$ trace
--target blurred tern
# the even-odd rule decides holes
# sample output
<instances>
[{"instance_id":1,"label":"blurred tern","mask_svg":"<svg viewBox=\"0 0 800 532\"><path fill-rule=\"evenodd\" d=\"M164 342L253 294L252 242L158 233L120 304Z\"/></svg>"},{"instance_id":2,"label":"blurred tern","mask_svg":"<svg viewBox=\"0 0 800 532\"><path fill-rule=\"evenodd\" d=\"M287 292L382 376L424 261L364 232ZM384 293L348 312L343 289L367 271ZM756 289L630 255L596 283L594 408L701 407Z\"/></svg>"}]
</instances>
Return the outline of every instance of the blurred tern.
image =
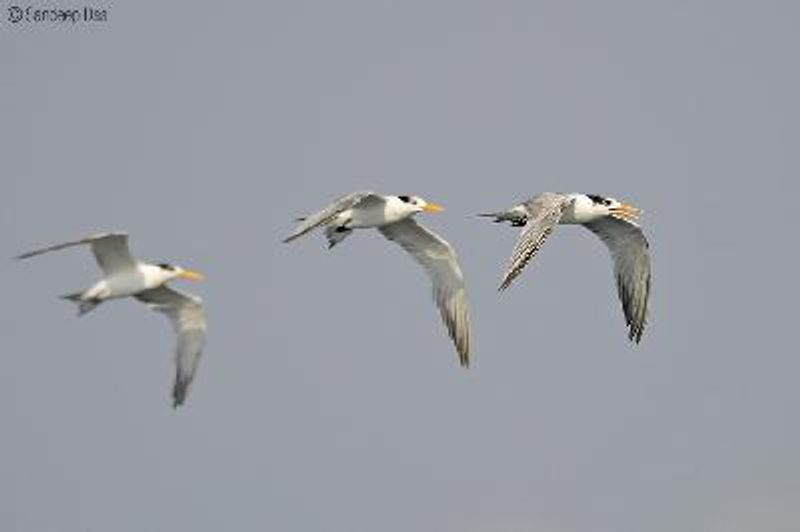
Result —
<instances>
[{"instance_id":1,"label":"blurred tern","mask_svg":"<svg viewBox=\"0 0 800 532\"><path fill-rule=\"evenodd\" d=\"M328 247L332 248L352 233L354 229L376 228L388 239L397 243L404 249L426 270L432 281L434 299L458 353L460 364L468 368L470 356L470 330L464 280L455 252L451 245L436 234L415 222L413 216L420 212L439 212L443 208L415 196L380 195L372 192L354 192L338 199L321 211L300 220L301 224L283 241L288 243L321 226L325 226L325 235L328 241Z\"/></svg>"},{"instance_id":2,"label":"blurred tern","mask_svg":"<svg viewBox=\"0 0 800 532\"><path fill-rule=\"evenodd\" d=\"M59 244L19 255L17 259L25 259L48 252L85 244L90 245L98 264L105 276L88 289L68 294L61 297L78 304L78 316L84 315L106 300L131 296L146 304L154 310L164 313L170 320L177 336L175 359L177 368L173 392L173 406L177 407L184 402L201 357L206 335L206 323L202 301L199 297L169 287L165 284L174 279L202 280L202 274L166 263L150 264L136 260L128 250L128 234L116 232L93 235L80 240Z\"/></svg>"},{"instance_id":3,"label":"blurred tern","mask_svg":"<svg viewBox=\"0 0 800 532\"><path fill-rule=\"evenodd\" d=\"M588 194L541 193L506 211L479 215L495 218L494 222L508 222L513 226L523 228L500 287L504 291L534 257L557 224L577 224L582 225L597 235L607 246L611 254L616 282L628 329L628 338L639 344L646 324L651 280L651 271L648 242L637 222L641 210L611 198Z\"/></svg>"}]
</instances>

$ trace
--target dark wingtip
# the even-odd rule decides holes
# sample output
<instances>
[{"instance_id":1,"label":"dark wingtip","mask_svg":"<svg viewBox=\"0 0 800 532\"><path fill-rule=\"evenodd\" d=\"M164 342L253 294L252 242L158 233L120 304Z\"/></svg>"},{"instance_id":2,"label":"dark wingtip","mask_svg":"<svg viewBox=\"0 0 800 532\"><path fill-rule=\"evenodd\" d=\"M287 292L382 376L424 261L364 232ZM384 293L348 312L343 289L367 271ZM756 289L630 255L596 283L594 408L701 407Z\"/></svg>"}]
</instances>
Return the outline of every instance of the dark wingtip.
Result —
<instances>
[{"instance_id":1,"label":"dark wingtip","mask_svg":"<svg viewBox=\"0 0 800 532\"><path fill-rule=\"evenodd\" d=\"M465 369L469 369L470 363L470 349L468 344L466 345L457 345L456 348L458 356L460 366Z\"/></svg>"},{"instance_id":2,"label":"dark wingtip","mask_svg":"<svg viewBox=\"0 0 800 532\"><path fill-rule=\"evenodd\" d=\"M188 389L188 381L185 381L177 377L174 385L172 394L173 402L173 409L176 409L184 403L185 401Z\"/></svg>"},{"instance_id":3,"label":"dark wingtip","mask_svg":"<svg viewBox=\"0 0 800 532\"><path fill-rule=\"evenodd\" d=\"M628 335L628 339L635 344L639 345L643 335L644 331L643 327L639 328L635 327L629 327Z\"/></svg>"},{"instance_id":4,"label":"dark wingtip","mask_svg":"<svg viewBox=\"0 0 800 532\"><path fill-rule=\"evenodd\" d=\"M181 397L177 397L173 396L172 409L176 410L181 406L183 405L184 400L185 399Z\"/></svg>"}]
</instances>

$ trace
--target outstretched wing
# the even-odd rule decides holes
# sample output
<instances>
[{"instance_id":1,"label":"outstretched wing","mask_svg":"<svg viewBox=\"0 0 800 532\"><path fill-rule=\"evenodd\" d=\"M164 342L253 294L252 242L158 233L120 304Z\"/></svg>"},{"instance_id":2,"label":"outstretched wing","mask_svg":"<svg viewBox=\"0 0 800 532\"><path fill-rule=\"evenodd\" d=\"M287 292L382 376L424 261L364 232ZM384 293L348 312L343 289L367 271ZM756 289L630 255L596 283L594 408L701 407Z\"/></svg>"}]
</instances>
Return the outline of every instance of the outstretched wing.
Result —
<instances>
[{"instance_id":1,"label":"outstretched wing","mask_svg":"<svg viewBox=\"0 0 800 532\"><path fill-rule=\"evenodd\" d=\"M348 194L337 199L322 210L316 213L303 218L301 222L290 235L283 240L284 244L290 242L304 235L314 229L329 222L340 213L364 202L379 201L383 199L378 195L368 191L360 191Z\"/></svg>"},{"instance_id":2,"label":"outstretched wing","mask_svg":"<svg viewBox=\"0 0 800 532\"><path fill-rule=\"evenodd\" d=\"M467 308L465 285L455 252L450 244L431 231L419 225L411 218L378 228L386 238L399 244L419 263L423 266L431 278L433 287L433 296L445 324L458 352L460 364L464 367L468 367L470 359L470 326Z\"/></svg>"},{"instance_id":3,"label":"outstretched wing","mask_svg":"<svg viewBox=\"0 0 800 532\"><path fill-rule=\"evenodd\" d=\"M49 252L80 245L89 244L101 269L107 276L136 266L136 260L132 257L128 248L128 234L119 232L97 234L78 240L55 245L22 254L16 258L24 259Z\"/></svg>"},{"instance_id":4,"label":"outstretched wing","mask_svg":"<svg viewBox=\"0 0 800 532\"><path fill-rule=\"evenodd\" d=\"M162 285L160 287L140 292L134 296L155 310L164 313L171 321L177 337L177 344L175 356L176 368L176 376L173 391L173 407L180 406L185 400L190 385L196 373L203 351L206 335L206 323L202 300L198 297Z\"/></svg>"},{"instance_id":5,"label":"outstretched wing","mask_svg":"<svg viewBox=\"0 0 800 532\"><path fill-rule=\"evenodd\" d=\"M649 253L649 244L640 227L632 223L609 216L584 225L596 235L607 245L612 258L619 298L622 304L628 330L629 339L639 344L646 324L651 280L651 267Z\"/></svg>"},{"instance_id":6,"label":"outstretched wing","mask_svg":"<svg viewBox=\"0 0 800 532\"><path fill-rule=\"evenodd\" d=\"M523 204L528 213L527 222L519 237L514 249L507 269L499 289L504 291L534 257L558 223L566 206L572 201L570 197L562 194L550 193L545 193L534 197Z\"/></svg>"}]
</instances>

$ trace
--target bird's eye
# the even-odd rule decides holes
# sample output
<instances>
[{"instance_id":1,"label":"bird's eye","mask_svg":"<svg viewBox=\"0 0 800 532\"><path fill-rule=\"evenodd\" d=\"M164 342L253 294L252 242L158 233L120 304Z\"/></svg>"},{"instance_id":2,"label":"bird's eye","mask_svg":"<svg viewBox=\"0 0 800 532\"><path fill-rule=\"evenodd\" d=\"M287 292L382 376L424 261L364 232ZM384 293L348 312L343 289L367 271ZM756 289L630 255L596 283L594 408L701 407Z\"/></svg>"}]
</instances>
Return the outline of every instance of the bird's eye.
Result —
<instances>
[{"instance_id":1,"label":"bird's eye","mask_svg":"<svg viewBox=\"0 0 800 532\"><path fill-rule=\"evenodd\" d=\"M174 271L175 269L175 267L169 264L165 263L160 263L162 264L157 265L162 269L170 271Z\"/></svg>"},{"instance_id":2,"label":"bird's eye","mask_svg":"<svg viewBox=\"0 0 800 532\"><path fill-rule=\"evenodd\" d=\"M401 195L397 197L402 201L406 203L412 203L411 200L410 196L406 195Z\"/></svg>"}]
</instances>

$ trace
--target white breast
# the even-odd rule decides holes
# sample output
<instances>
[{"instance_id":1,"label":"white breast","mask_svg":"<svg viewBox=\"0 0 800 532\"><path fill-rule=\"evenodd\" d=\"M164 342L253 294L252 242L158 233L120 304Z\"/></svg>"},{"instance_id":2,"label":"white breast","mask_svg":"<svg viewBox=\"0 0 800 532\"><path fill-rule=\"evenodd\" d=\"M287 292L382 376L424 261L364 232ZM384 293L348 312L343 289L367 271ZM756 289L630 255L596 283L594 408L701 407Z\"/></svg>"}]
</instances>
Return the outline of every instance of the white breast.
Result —
<instances>
[{"instance_id":1,"label":"white breast","mask_svg":"<svg viewBox=\"0 0 800 532\"><path fill-rule=\"evenodd\" d=\"M135 269L125 270L105 279L107 286L111 293L110 297L123 297L132 295L149 288L145 273L139 266Z\"/></svg>"}]
</instances>

